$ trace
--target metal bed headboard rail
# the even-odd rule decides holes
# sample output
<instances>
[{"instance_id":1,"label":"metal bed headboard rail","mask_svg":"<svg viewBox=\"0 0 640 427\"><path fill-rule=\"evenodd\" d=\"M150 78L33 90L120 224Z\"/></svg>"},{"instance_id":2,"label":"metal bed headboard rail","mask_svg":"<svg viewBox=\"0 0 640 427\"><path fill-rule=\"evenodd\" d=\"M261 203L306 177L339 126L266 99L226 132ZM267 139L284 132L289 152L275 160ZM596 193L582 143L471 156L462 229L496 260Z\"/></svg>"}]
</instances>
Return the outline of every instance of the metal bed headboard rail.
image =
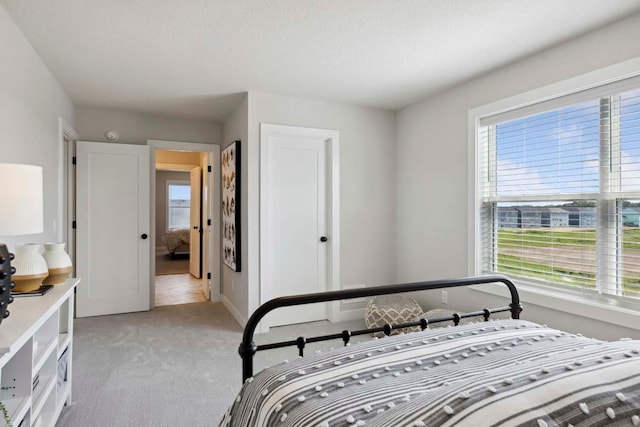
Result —
<instances>
[{"instance_id":1,"label":"metal bed headboard rail","mask_svg":"<svg viewBox=\"0 0 640 427\"><path fill-rule=\"evenodd\" d=\"M438 280L372 287L365 288L286 296L273 299L261 305L250 317L244 329L242 342L239 347L238 351L242 359L243 382L253 375L253 358L257 351L272 349L290 346L297 346L299 350L299 355L303 357L304 347L308 343L341 338L345 345L350 341L350 337L375 332L383 332L387 335L391 334L392 329L419 326L424 330L431 323L453 321L456 326L461 319L470 317L483 316L486 322L489 318L490 314L509 311L512 319L518 319L522 308L516 288L512 281L505 276L499 275L484 276L445 280ZM256 345L253 340L256 327L266 314L278 308L299 305L391 294L485 284L490 283L503 283L509 290L512 302L506 307L501 307L466 313L456 313L449 317L445 317L428 320L423 318L418 321L394 325L387 324L381 327L352 331L345 330L340 333L307 338L299 337L295 340L284 341L261 345Z\"/></svg>"}]
</instances>

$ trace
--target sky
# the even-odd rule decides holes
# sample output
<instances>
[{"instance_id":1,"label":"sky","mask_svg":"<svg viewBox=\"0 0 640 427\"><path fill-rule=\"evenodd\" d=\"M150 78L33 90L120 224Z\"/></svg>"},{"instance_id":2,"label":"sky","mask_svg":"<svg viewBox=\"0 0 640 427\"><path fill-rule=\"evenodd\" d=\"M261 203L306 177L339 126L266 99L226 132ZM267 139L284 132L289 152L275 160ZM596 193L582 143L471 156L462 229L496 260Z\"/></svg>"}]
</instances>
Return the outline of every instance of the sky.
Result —
<instances>
[{"instance_id":1,"label":"sky","mask_svg":"<svg viewBox=\"0 0 640 427\"><path fill-rule=\"evenodd\" d=\"M560 194L580 193L579 194L599 192L599 154L600 148L599 101L595 100L566 107L561 109L503 123L496 126L498 174L497 179L498 196L516 195L522 196L549 193ZM640 191L640 90L623 94L621 98L621 114L620 127L621 191ZM558 159L565 159L559 166Z\"/></svg>"},{"instance_id":2,"label":"sky","mask_svg":"<svg viewBox=\"0 0 640 427\"><path fill-rule=\"evenodd\" d=\"M171 184L169 187L169 198L173 200L190 200L190 185L179 185Z\"/></svg>"}]
</instances>

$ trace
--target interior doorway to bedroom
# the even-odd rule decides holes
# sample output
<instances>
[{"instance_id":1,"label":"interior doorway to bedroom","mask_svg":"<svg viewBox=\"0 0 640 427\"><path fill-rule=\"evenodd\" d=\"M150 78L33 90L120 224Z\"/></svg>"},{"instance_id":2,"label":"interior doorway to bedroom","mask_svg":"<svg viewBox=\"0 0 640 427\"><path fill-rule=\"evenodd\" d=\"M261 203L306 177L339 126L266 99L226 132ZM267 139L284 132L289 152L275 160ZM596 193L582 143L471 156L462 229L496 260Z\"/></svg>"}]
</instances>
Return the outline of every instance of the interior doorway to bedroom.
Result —
<instances>
[{"instance_id":1,"label":"interior doorway to bedroom","mask_svg":"<svg viewBox=\"0 0 640 427\"><path fill-rule=\"evenodd\" d=\"M155 306L200 302L206 301L202 260L203 249L202 158L204 153L166 150L156 150L156 211Z\"/></svg>"},{"instance_id":2,"label":"interior doorway to bedroom","mask_svg":"<svg viewBox=\"0 0 640 427\"><path fill-rule=\"evenodd\" d=\"M205 301L220 302L220 272L221 254L220 209L221 188L220 181L220 145L214 144L159 140L147 140L151 156L151 218L152 222L151 307Z\"/></svg>"}]
</instances>

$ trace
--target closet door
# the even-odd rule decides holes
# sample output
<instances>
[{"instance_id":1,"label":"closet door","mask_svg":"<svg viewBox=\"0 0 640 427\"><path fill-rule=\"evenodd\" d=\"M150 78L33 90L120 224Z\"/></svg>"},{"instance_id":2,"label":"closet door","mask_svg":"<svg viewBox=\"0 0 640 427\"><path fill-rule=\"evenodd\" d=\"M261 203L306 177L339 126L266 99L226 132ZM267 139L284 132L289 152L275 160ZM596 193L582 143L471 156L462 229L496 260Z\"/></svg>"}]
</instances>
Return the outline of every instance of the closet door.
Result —
<instances>
[{"instance_id":1,"label":"closet door","mask_svg":"<svg viewBox=\"0 0 640 427\"><path fill-rule=\"evenodd\" d=\"M322 130L263 124L261 128L261 237L261 303L280 296L327 291L330 268L328 257L330 241L328 221L328 172L327 153L329 136ZM274 326L328 319L327 304L313 304L276 310L266 316L263 325Z\"/></svg>"}]
</instances>

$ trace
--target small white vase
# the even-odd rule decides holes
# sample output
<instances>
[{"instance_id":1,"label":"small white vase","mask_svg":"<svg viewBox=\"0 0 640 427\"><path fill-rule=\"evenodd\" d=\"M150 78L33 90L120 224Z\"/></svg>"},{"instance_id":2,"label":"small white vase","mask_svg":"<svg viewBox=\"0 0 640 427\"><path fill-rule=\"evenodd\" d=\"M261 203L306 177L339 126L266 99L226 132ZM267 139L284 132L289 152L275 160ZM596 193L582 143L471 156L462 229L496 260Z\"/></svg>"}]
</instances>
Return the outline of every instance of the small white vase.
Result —
<instances>
[{"instance_id":1,"label":"small white vase","mask_svg":"<svg viewBox=\"0 0 640 427\"><path fill-rule=\"evenodd\" d=\"M41 244L26 244L16 246L15 253L15 257L11 264L17 271L12 275L12 279L16 284L14 291L31 291L39 289L43 280L49 275L47 264L44 258L40 253Z\"/></svg>"},{"instance_id":2,"label":"small white vase","mask_svg":"<svg viewBox=\"0 0 640 427\"><path fill-rule=\"evenodd\" d=\"M48 267L49 276L45 279L43 283L53 285L63 284L72 271L72 263L70 257L65 251L65 243L46 243L44 246L44 252L43 256Z\"/></svg>"}]
</instances>

